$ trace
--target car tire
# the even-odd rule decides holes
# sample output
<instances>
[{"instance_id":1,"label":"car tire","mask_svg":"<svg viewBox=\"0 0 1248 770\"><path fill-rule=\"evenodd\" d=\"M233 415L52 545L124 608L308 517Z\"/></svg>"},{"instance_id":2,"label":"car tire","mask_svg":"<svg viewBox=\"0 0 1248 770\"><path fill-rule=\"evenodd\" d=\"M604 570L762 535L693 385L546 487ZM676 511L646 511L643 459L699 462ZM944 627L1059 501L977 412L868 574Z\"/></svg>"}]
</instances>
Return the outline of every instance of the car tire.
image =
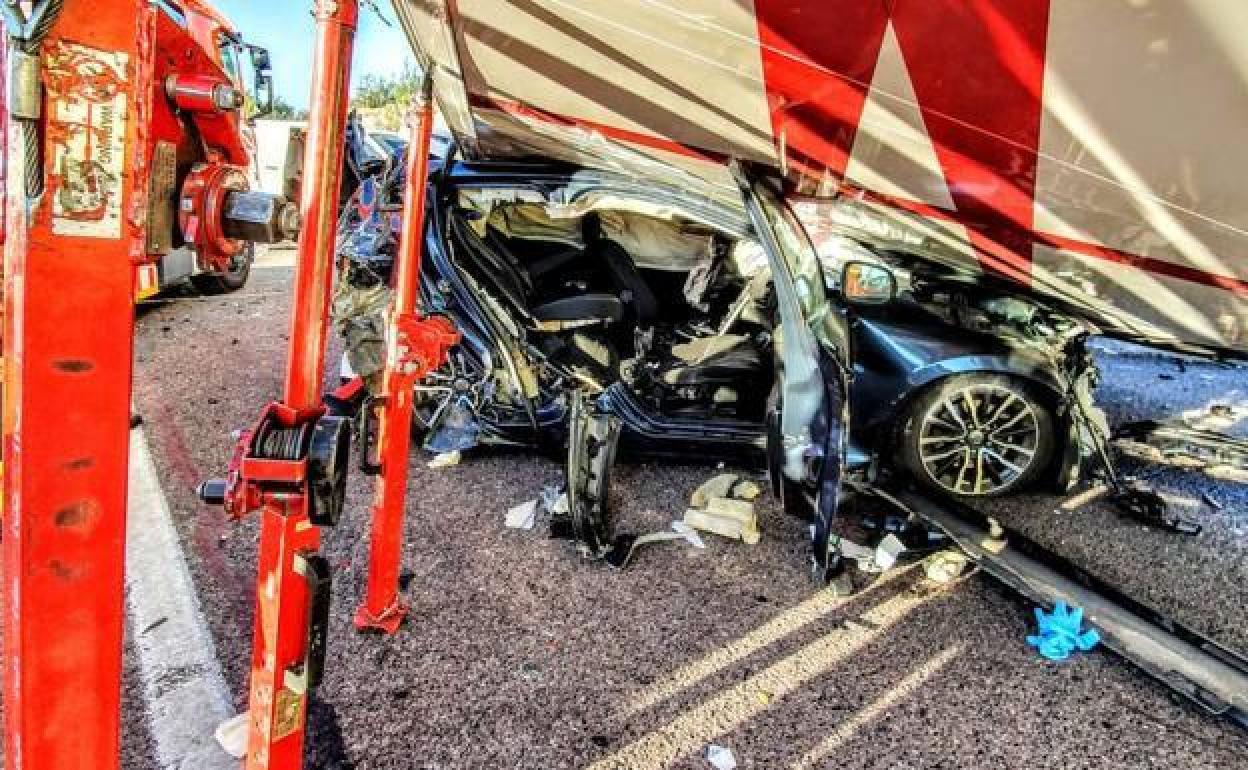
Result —
<instances>
[{"instance_id":1,"label":"car tire","mask_svg":"<svg viewBox=\"0 0 1248 770\"><path fill-rule=\"evenodd\" d=\"M993 374L966 374L949 377L925 389L904 411L898 438L898 459L902 468L924 488L945 496L968 499L1006 496L1030 486L1049 468L1055 448L1054 418L1045 400L1037 396L1037 389L1020 378Z\"/></svg>"},{"instance_id":2,"label":"car tire","mask_svg":"<svg viewBox=\"0 0 1248 770\"><path fill-rule=\"evenodd\" d=\"M246 243L244 248L232 262L230 269L221 273L202 273L190 276L190 281L198 292L205 295L218 295L234 292L244 287L248 279L255 255L255 247L253 243Z\"/></svg>"}]
</instances>

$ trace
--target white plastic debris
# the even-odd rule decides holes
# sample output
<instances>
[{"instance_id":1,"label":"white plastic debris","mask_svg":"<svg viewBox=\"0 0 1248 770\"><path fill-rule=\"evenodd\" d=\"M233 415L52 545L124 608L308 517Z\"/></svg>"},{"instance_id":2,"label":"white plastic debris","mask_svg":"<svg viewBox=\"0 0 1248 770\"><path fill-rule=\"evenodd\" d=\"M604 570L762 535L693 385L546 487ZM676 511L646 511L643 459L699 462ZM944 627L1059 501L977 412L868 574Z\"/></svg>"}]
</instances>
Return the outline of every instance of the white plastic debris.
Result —
<instances>
[{"instance_id":1,"label":"white plastic debris","mask_svg":"<svg viewBox=\"0 0 1248 770\"><path fill-rule=\"evenodd\" d=\"M507 511L505 518L505 524L508 528L530 530L535 526L538 505L538 500L534 499L513 507Z\"/></svg>"},{"instance_id":2,"label":"white plastic debris","mask_svg":"<svg viewBox=\"0 0 1248 770\"><path fill-rule=\"evenodd\" d=\"M700 549L706 549L705 543L696 530L684 522L679 520L672 522L671 526L672 530L684 536L687 541L694 547Z\"/></svg>"},{"instance_id":3,"label":"white plastic debris","mask_svg":"<svg viewBox=\"0 0 1248 770\"><path fill-rule=\"evenodd\" d=\"M695 529L720 535L727 538L740 540L749 545L757 544L761 538L757 523L757 516L752 503L724 498L713 498L707 509L690 508L686 510L683 519L684 523Z\"/></svg>"},{"instance_id":4,"label":"white plastic debris","mask_svg":"<svg viewBox=\"0 0 1248 770\"><path fill-rule=\"evenodd\" d=\"M716 475L698 487L691 497L690 506L696 508L705 508L712 498L732 498L745 501L753 501L761 495L762 489L760 485L747 479L742 479L739 474L729 473Z\"/></svg>"},{"instance_id":5,"label":"white plastic debris","mask_svg":"<svg viewBox=\"0 0 1248 770\"><path fill-rule=\"evenodd\" d=\"M441 453L436 455L427 463L427 467L431 469L441 469L459 465L462 459L462 453L458 450Z\"/></svg>"},{"instance_id":6,"label":"white plastic debris","mask_svg":"<svg viewBox=\"0 0 1248 770\"><path fill-rule=\"evenodd\" d=\"M245 712L219 724L214 731L214 737L222 749L233 758L241 759L246 755L249 727L249 713Z\"/></svg>"},{"instance_id":7,"label":"white plastic debris","mask_svg":"<svg viewBox=\"0 0 1248 770\"><path fill-rule=\"evenodd\" d=\"M838 540L842 556L857 563L859 569L865 572L879 572L880 570L875 562L875 550L843 537Z\"/></svg>"},{"instance_id":8,"label":"white plastic debris","mask_svg":"<svg viewBox=\"0 0 1248 770\"><path fill-rule=\"evenodd\" d=\"M541 508L554 515L558 515L567 514L569 511L566 491L560 485L547 485L542 490L539 499L539 504Z\"/></svg>"},{"instance_id":9,"label":"white plastic debris","mask_svg":"<svg viewBox=\"0 0 1248 770\"><path fill-rule=\"evenodd\" d=\"M878 568L885 571L892 568L895 564L899 555L906 550L905 545L894 534L890 533L884 537L875 549L874 562Z\"/></svg>"},{"instance_id":10,"label":"white plastic debris","mask_svg":"<svg viewBox=\"0 0 1248 770\"><path fill-rule=\"evenodd\" d=\"M969 559L963 552L955 550L945 550L929 556L924 563L924 572L928 580L938 584L948 584L962 575L969 563Z\"/></svg>"},{"instance_id":11,"label":"white plastic debris","mask_svg":"<svg viewBox=\"0 0 1248 770\"><path fill-rule=\"evenodd\" d=\"M735 770L738 766L734 753L729 748L715 744L709 744L706 750L706 760L717 770Z\"/></svg>"}]
</instances>

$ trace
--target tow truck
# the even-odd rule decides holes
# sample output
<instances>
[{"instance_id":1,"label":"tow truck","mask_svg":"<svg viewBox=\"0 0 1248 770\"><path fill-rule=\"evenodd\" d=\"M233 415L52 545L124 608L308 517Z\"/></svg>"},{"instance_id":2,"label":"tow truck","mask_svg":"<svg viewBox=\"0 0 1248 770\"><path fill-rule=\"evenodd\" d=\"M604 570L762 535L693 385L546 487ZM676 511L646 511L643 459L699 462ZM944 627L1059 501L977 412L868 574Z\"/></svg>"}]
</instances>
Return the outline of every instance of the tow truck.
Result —
<instances>
[{"instance_id":1,"label":"tow truck","mask_svg":"<svg viewBox=\"0 0 1248 770\"><path fill-rule=\"evenodd\" d=\"M731 171L743 160L789 195L838 196L927 234L925 258L1037 287L1104 310L1105 330L1155 337L1158 344L1210 356L1243 354L1237 318L1243 307L1242 146L1234 132L1245 113L1242 51L1226 43L1236 3L1192 0L1165 7L1198 9L1206 23L1169 43L1185 67L1139 66L1166 15L1153 8L1075 0L993 4L940 0L774 0L747 7L732 0L699 0L690 8L646 0L605 3L396 0L395 9L430 78L414 110L382 394L372 561L363 625L387 627L404 613L396 591L413 383L441 364L458 335L442 318L423 316L417 300L433 97L447 117L462 159L561 159L650 178L662 175L710 195L741 194ZM160 121L165 100L207 137L239 103L230 83L205 71L167 73L158 42L168 11L145 0L5 0L5 115L4 517L4 703L6 766L18 770L118 766L127 458L136 265L149 261L153 204L175 202L182 234L219 273L244 233L276 234L290 218L281 201L235 187L238 156L222 145L178 180L178 163L160 162ZM335 526L343 504L350 432L321 405L335 229L357 0L315 0L316 50L300 203L302 220L283 393L240 438L225 480L200 490L233 517L261 516L246 768L300 768L308 703L324 661L327 568L319 552L321 527ZM986 569L1041 605L1063 600L1089 609L1087 620L1118 651L1216 714L1242 722L1248 706L1248 662L1022 545L992 522L975 523L905 492L867 488L942 529ZM818 480L817 508L831 512L842 489L838 434L848 410L843 388L828 388L805 399L803 417L781 426L795 481ZM1200 94L1219 107L1220 118L1176 107ZM1114 42L1117 57L1087 57ZM786 331L806 333L797 315Z\"/></svg>"},{"instance_id":2,"label":"tow truck","mask_svg":"<svg viewBox=\"0 0 1248 770\"><path fill-rule=\"evenodd\" d=\"M189 280L201 294L218 294L237 290L246 283L255 254L255 243L274 243L292 237L297 225L294 207L277 206L262 223L232 217L231 211L241 211L247 198L226 199L233 193L247 193L256 179L255 163L256 143L251 121L272 111L273 93L270 56L266 48L248 43L228 19L204 0L152 0L157 13L153 88L165 91L152 99L152 167L150 173L147 256L136 268L136 299L143 300L179 282Z\"/></svg>"}]
</instances>

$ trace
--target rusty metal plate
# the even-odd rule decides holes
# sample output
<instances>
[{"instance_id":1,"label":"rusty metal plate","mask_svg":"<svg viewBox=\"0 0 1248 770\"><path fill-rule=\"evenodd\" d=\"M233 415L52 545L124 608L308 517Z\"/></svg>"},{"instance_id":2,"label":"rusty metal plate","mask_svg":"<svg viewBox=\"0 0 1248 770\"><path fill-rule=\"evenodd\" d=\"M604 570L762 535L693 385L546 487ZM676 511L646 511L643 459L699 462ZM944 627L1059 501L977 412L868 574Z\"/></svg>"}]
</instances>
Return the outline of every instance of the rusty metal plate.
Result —
<instances>
[{"instance_id":1,"label":"rusty metal plate","mask_svg":"<svg viewBox=\"0 0 1248 770\"><path fill-rule=\"evenodd\" d=\"M170 253L173 248L173 235L175 224L177 200L176 192L176 167L177 157L176 146L172 142L158 141L154 148L151 167L147 237L147 253L162 255Z\"/></svg>"}]
</instances>

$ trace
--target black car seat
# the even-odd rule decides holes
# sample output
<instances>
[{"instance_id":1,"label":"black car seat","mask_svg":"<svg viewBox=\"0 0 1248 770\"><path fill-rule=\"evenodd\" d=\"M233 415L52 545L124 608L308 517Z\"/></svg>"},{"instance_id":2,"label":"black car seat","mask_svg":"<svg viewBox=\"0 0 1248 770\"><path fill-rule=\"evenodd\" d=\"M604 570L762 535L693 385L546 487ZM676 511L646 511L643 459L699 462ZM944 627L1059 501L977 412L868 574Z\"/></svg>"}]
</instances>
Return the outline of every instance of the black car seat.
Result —
<instances>
[{"instance_id":1,"label":"black car seat","mask_svg":"<svg viewBox=\"0 0 1248 770\"><path fill-rule=\"evenodd\" d=\"M630 255L618 244L606 237L601 226L601 221L597 212L591 212L582 219L583 238L585 242L587 255L592 262L600 262L606 269L611 281L619 292L621 300L631 308L636 321L643 324L653 320L658 316L658 302L652 290L642 277Z\"/></svg>"},{"instance_id":2,"label":"black car seat","mask_svg":"<svg viewBox=\"0 0 1248 770\"><path fill-rule=\"evenodd\" d=\"M522 263L506 245L505 240L491 228L487 228L486 238L481 238L461 216L452 215L451 219L453 234L467 247L472 250L484 272L476 278L491 286L522 320L541 323L616 322L624 317L624 304L618 296L603 292L586 292L534 305L534 284Z\"/></svg>"}]
</instances>

